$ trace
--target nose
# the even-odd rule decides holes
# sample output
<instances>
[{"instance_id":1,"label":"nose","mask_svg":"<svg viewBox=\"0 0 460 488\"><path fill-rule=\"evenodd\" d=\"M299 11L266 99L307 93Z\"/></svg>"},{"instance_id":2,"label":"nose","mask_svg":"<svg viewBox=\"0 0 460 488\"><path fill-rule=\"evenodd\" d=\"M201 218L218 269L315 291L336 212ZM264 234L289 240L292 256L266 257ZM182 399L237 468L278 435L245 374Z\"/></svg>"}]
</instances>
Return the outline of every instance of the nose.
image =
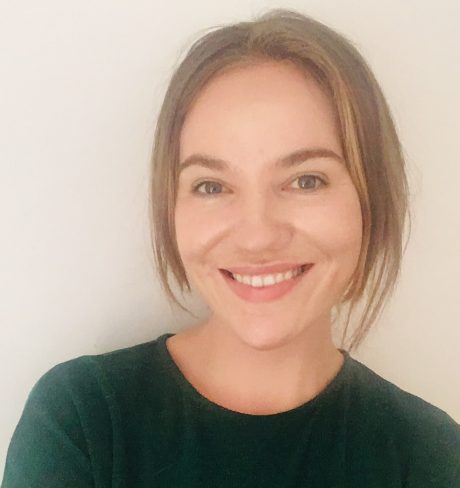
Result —
<instances>
[{"instance_id":1,"label":"nose","mask_svg":"<svg viewBox=\"0 0 460 488\"><path fill-rule=\"evenodd\" d=\"M274 250L282 250L288 243L292 235L292 231L287 210L271 191L254 190L251 194L242 198L237 210L238 214L236 221L236 232L238 245L245 248L249 251L255 251L264 252L269 249Z\"/></svg>"}]
</instances>

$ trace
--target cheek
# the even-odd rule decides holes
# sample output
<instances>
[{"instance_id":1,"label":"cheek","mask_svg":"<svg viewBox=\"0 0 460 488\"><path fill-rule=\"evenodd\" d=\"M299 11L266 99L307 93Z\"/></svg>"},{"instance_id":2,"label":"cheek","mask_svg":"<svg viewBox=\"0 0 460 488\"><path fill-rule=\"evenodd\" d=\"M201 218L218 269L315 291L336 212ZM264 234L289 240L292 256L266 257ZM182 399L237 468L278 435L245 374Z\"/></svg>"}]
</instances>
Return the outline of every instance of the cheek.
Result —
<instances>
[{"instance_id":1,"label":"cheek","mask_svg":"<svg viewBox=\"0 0 460 488\"><path fill-rule=\"evenodd\" d=\"M185 265L189 259L190 247L193 247L193 239L197 234L195 216L193 212L188 211L187 206L182 204L178 203L175 210L175 216L174 220L175 224L175 230L178 250Z\"/></svg>"},{"instance_id":2,"label":"cheek","mask_svg":"<svg viewBox=\"0 0 460 488\"><path fill-rule=\"evenodd\" d=\"M175 227L177 243L180 255L185 263L189 261L203 256L207 249L211 249L212 245L215 241L217 236L221 233L225 220L218 211L210 212L203 212L202 203L200 208L188 199L177 203L175 213Z\"/></svg>"},{"instance_id":3,"label":"cheek","mask_svg":"<svg viewBox=\"0 0 460 488\"><path fill-rule=\"evenodd\" d=\"M360 203L357 194L352 190L349 195L346 195L331 201L324 205L316 208L307 210L302 217L302 227L306 235L309 235L314 244L325 257L332 261L346 261L350 267L354 268L358 260L362 242L362 217Z\"/></svg>"}]
</instances>

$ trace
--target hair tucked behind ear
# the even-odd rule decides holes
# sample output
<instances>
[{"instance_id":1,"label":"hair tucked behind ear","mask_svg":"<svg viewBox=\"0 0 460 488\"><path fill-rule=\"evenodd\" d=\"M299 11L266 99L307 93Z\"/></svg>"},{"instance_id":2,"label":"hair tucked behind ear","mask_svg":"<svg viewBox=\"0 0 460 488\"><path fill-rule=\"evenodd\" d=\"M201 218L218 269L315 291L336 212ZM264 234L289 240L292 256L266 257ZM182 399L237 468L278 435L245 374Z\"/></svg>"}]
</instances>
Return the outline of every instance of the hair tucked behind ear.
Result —
<instances>
[{"instance_id":1,"label":"hair tucked behind ear","mask_svg":"<svg viewBox=\"0 0 460 488\"><path fill-rule=\"evenodd\" d=\"M216 75L237 67L272 61L292 63L316 79L328 93L335 106L343 152L350 175L359 195L363 221L363 242L358 264L341 303L337 307L337 318L345 316L341 348L345 347L351 321L355 323L349 342L349 351L359 346L379 316L393 291L399 276L403 251L403 236L406 222L410 224L408 201L408 188L403 153L389 108L379 85L363 57L348 39L324 24L293 10L277 9L267 12L254 20L216 27L195 41L172 75L158 118L154 139L151 172L150 216L152 227L152 243L159 278L168 299L185 310L169 286L168 271L172 272L183 294L184 288L191 290L176 242L174 219L178 174L180 132L186 115L194 100L206 84ZM358 317L354 320L352 315L359 309Z\"/></svg>"}]
</instances>

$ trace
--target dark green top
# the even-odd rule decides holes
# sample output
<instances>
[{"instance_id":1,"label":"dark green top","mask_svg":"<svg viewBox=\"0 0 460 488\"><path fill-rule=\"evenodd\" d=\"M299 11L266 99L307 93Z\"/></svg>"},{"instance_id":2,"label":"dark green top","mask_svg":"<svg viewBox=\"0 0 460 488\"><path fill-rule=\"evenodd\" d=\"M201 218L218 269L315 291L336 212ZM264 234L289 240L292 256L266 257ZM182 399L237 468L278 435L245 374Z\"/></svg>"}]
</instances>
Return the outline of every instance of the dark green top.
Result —
<instances>
[{"instance_id":1,"label":"dark green top","mask_svg":"<svg viewBox=\"0 0 460 488\"><path fill-rule=\"evenodd\" d=\"M243 488L298 488L302 487L349 488L460 488L460 425L440 409L390 383L342 350L345 360L338 374L320 394L303 405L285 412L269 415L254 415L235 412L209 401L192 386L180 371L166 347L165 340L175 334L167 333L152 341L103 354L82 356L56 365L39 379L31 391L9 445L2 488L78 488L82 487Z\"/></svg>"}]
</instances>

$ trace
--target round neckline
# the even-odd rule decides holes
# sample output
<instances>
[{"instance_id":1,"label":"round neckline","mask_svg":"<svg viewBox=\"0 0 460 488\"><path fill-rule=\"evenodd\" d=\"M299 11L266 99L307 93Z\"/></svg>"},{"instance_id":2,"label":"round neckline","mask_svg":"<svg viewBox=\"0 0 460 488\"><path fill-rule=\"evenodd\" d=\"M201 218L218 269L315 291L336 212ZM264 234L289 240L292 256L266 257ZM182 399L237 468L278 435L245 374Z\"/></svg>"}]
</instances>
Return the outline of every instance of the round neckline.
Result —
<instances>
[{"instance_id":1,"label":"round neckline","mask_svg":"<svg viewBox=\"0 0 460 488\"><path fill-rule=\"evenodd\" d=\"M177 334L173 333L166 333L158 337L159 350L164 363L181 390L186 392L189 397L202 408L214 413L218 413L241 420L242 419L285 419L292 416L304 414L315 407L318 403L323 402L341 387L348 372L351 359L348 351L338 348L345 358L342 365L332 380L314 397L305 403L286 411L269 414L252 414L235 411L214 402L203 395L192 385L182 372L176 363L166 344L166 340L171 337Z\"/></svg>"}]
</instances>

